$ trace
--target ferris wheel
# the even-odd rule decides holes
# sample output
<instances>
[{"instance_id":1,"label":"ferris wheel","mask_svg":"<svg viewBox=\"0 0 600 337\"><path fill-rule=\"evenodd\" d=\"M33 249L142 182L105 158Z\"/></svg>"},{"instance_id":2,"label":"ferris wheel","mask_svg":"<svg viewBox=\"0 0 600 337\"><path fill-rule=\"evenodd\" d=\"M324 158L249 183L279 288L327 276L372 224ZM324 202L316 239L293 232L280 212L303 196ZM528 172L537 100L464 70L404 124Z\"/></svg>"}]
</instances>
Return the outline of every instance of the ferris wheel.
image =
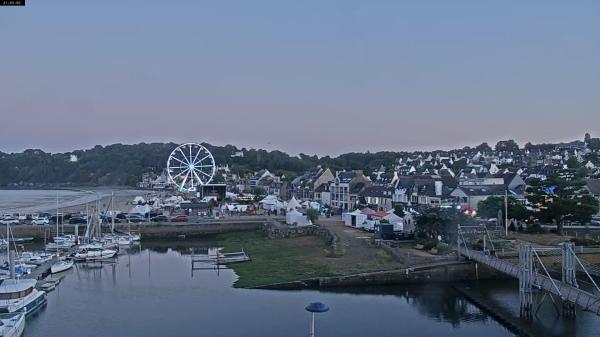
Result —
<instances>
[{"instance_id":1,"label":"ferris wheel","mask_svg":"<svg viewBox=\"0 0 600 337\"><path fill-rule=\"evenodd\" d=\"M167 170L170 182L176 185L179 191L196 191L197 186L205 185L211 182L216 170L215 160L209 150L200 144L194 143L186 143L180 145L171 152L167 162Z\"/></svg>"}]
</instances>

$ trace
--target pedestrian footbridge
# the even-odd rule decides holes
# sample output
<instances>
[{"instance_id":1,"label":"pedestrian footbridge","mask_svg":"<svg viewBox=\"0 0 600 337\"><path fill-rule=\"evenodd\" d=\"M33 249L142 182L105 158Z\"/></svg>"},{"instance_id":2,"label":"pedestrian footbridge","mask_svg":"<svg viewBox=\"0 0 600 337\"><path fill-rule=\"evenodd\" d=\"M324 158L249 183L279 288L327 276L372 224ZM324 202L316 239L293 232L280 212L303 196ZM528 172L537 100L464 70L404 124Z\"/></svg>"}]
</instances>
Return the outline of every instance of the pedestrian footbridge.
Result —
<instances>
[{"instance_id":1,"label":"pedestrian footbridge","mask_svg":"<svg viewBox=\"0 0 600 337\"><path fill-rule=\"evenodd\" d=\"M519 279L520 307L520 315L525 318L532 318L544 301L550 299L557 311L568 317L575 317L575 306L594 313L600 316L600 289L589 270L598 267L581 260L576 254L574 246L571 242L561 243L559 247L536 247L528 243L515 244L501 237L499 233L488 229L484 224L480 226L458 226L457 249L459 255L513 277ZM558 306L562 303L562 311Z\"/></svg>"}]
</instances>

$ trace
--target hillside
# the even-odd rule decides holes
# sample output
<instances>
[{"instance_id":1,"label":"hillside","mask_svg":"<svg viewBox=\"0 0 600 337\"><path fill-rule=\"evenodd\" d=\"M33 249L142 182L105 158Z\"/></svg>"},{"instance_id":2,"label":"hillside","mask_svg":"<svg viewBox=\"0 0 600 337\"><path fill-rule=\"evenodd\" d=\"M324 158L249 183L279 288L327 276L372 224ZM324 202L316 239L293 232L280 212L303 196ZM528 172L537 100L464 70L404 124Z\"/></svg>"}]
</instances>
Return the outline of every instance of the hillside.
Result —
<instances>
[{"instance_id":1,"label":"hillside","mask_svg":"<svg viewBox=\"0 0 600 337\"><path fill-rule=\"evenodd\" d=\"M164 169L169 154L178 145L174 143L141 143L132 145L116 144L63 153L49 153L35 149L29 149L19 153L0 153L0 187L86 186L109 185L135 186L143 172L152 171L159 173ZM428 152L398 152L386 151L371 153L347 153L334 158L327 156L321 157L305 155L291 156L283 152L239 148L233 145L219 146L203 144L211 151L218 165L228 165L232 171L242 175L265 168L278 174L284 174L289 178L294 177L308 169L317 165L346 170L361 169L369 173L383 165L389 167L395 164L400 156L426 154ZM450 151L434 151L430 153L451 153L455 152L463 154L492 151L491 147L484 143L473 148L469 147ZM496 150L521 151L514 141L503 141L495 145ZM528 143L524 148L533 151L542 151L555 148L558 144L545 144L535 145ZM600 144L597 138L593 138L590 143L595 147ZM243 157L231 156L240 150L244 153Z\"/></svg>"}]
</instances>

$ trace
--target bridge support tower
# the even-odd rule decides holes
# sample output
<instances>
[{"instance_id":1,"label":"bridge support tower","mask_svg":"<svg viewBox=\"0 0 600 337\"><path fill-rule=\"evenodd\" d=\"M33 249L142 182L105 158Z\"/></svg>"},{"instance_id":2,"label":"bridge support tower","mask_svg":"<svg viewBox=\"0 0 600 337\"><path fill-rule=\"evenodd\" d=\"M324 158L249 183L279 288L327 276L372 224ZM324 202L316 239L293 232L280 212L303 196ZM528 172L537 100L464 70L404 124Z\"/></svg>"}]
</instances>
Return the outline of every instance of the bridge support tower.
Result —
<instances>
[{"instance_id":1,"label":"bridge support tower","mask_svg":"<svg viewBox=\"0 0 600 337\"><path fill-rule=\"evenodd\" d=\"M561 259L562 271L562 281L567 284L573 286L571 287L580 288L577 282L576 273L576 257L574 251L574 244L571 242L562 242L561 245L561 249L562 255ZM576 317L576 304L570 301L563 300L562 307L562 312L564 317Z\"/></svg>"},{"instance_id":2,"label":"bridge support tower","mask_svg":"<svg viewBox=\"0 0 600 337\"><path fill-rule=\"evenodd\" d=\"M531 244L521 244L519 247L519 268L518 272L519 284L520 308L520 316L525 319L533 319L533 250Z\"/></svg>"}]
</instances>

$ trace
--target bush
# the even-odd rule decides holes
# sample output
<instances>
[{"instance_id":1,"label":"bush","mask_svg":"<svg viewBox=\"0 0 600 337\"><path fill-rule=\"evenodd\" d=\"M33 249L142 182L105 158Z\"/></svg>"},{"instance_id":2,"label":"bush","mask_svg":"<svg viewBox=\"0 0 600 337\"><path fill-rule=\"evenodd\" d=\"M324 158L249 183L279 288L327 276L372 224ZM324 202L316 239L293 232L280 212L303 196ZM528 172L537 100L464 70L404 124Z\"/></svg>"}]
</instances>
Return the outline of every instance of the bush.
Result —
<instances>
[{"instance_id":1,"label":"bush","mask_svg":"<svg viewBox=\"0 0 600 337\"><path fill-rule=\"evenodd\" d=\"M526 233L534 234L535 233L543 233L547 232L537 223L533 223L535 224L528 225L528 227L523 231Z\"/></svg>"},{"instance_id":2,"label":"bush","mask_svg":"<svg viewBox=\"0 0 600 337\"><path fill-rule=\"evenodd\" d=\"M319 219L319 212L316 210L312 208L310 208L306 211L306 215L309 220L314 223L315 222Z\"/></svg>"},{"instance_id":3,"label":"bush","mask_svg":"<svg viewBox=\"0 0 600 337\"><path fill-rule=\"evenodd\" d=\"M577 246L593 246L598 245L598 241L592 239L586 238L571 238L570 241L574 243Z\"/></svg>"},{"instance_id":4,"label":"bush","mask_svg":"<svg viewBox=\"0 0 600 337\"><path fill-rule=\"evenodd\" d=\"M423 245L423 249L425 250L429 250L437 246L438 243L436 239L430 238L420 238L416 240L416 243L419 244Z\"/></svg>"},{"instance_id":5,"label":"bush","mask_svg":"<svg viewBox=\"0 0 600 337\"><path fill-rule=\"evenodd\" d=\"M436 248L438 252L438 254L441 254L447 252L449 249L449 245L445 243L441 242L438 242L436 246Z\"/></svg>"}]
</instances>

